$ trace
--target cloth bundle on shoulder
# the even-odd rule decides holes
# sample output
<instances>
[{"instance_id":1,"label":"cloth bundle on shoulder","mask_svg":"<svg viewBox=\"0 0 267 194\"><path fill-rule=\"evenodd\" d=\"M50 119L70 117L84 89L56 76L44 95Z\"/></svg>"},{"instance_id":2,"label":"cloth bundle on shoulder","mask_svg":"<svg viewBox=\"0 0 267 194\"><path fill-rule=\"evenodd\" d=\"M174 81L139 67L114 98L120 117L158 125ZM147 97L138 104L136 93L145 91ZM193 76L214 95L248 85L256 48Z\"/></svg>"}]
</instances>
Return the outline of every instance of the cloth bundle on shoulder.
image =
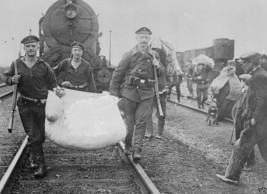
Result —
<instances>
[{"instance_id":1,"label":"cloth bundle on shoulder","mask_svg":"<svg viewBox=\"0 0 267 194\"><path fill-rule=\"evenodd\" d=\"M229 80L229 85L230 89L229 93L226 98L227 99L231 100L236 101L238 100L242 92L242 86L237 76L236 75L230 76L228 75L227 71L227 67L223 68L219 76L215 78L211 84L211 90L216 94L218 94L220 89L224 87L224 86Z\"/></svg>"},{"instance_id":2,"label":"cloth bundle on shoulder","mask_svg":"<svg viewBox=\"0 0 267 194\"><path fill-rule=\"evenodd\" d=\"M46 119L45 123L46 135L51 141L58 145L68 148L87 150L92 150L101 148L115 144L124 139L126 135L126 128L117 106L117 99L107 94L97 94L65 89L66 95L60 99L51 91L49 91L46 107Z\"/></svg>"}]
</instances>

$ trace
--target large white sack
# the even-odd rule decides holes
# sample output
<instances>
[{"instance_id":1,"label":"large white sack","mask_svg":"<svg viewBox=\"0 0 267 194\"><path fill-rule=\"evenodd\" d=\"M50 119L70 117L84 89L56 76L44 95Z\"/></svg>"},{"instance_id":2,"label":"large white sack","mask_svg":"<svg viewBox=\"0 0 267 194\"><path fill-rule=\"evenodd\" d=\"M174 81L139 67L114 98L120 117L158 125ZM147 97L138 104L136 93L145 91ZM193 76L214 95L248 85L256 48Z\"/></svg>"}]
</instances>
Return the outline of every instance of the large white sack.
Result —
<instances>
[{"instance_id":1,"label":"large white sack","mask_svg":"<svg viewBox=\"0 0 267 194\"><path fill-rule=\"evenodd\" d=\"M88 150L98 149L115 144L124 139L126 135L126 128L117 106L117 98L113 97L108 94L98 94L65 89L66 95L60 99L53 92L49 91L46 108L46 111L54 112L51 110L53 104L60 104L58 101L62 102L62 113L56 121L50 121L46 118L45 124L46 136L54 143L64 147L69 148ZM54 106L56 110L59 106ZM46 112L46 116L51 113Z\"/></svg>"}]
</instances>

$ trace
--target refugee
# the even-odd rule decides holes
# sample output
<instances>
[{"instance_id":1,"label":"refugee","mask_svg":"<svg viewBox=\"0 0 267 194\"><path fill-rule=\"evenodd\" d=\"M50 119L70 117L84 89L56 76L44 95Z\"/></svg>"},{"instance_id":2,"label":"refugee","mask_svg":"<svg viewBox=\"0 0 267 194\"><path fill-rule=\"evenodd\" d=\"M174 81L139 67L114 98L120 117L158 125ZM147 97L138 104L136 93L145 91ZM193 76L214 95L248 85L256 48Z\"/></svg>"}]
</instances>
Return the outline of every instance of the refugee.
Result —
<instances>
[{"instance_id":1,"label":"refugee","mask_svg":"<svg viewBox=\"0 0 267 194\"><path fill-rule=\"evenodd\" d=\"M244 129L241 133L240 138L235 142L233 151L228 165L226 170L225 175L215 175L221 180L228 183L239 184L241 174L243 170L245 164L254 146L257 144L261 155L267 163L267 132L266 128L267 122L267 73L260 65L260 61L261 55L256 52L250 52L242 55L240 59L244 61L242 66L245 72L252 75L249 85L247 96L246 104L246 108L242 115L244 119L245 124Z\"/></svg>"},{"instance_id":2,"label":"refugee","mask_svg":"<svg viewBox=\"0 0 267 194\"><path fill-rule=\"evenodd\" d=\"M230 60L229 59L228 64L225 68L223 68L219 76L215 78L211 84L211 90L213 93L213 97L217 99L218 114L217 121L221 121L225 118L231 118L231 111L234 105L241 95L242 89L241 83L235 73L236 71L236 66L234 61Z\"/></svg>"}]
</instances>

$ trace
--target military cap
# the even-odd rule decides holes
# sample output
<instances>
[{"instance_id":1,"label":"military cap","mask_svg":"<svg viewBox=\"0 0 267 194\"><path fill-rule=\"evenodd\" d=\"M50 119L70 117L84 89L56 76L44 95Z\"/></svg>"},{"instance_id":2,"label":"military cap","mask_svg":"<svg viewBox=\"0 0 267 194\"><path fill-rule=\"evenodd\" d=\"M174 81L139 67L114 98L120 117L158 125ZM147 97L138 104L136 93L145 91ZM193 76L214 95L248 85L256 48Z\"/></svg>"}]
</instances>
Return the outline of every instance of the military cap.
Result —
<instances>
[{"instance_id":1,"label":"military cap","mask_svg":"<svg viewBox=\"0 0 267 194\"><path fill-rule=\"evenodd\" d=\"M21 43L24 44L32 43L33 42L39 42L39 38L33 35L28 35L30 36L26 36L26 37L22 39Z\"/></svg>"},{"instance_id":2,"label":"military cap","mask_svg":"<svg viewBox=\"0 0 267 194\"><path fill-rule=\"evenodd\" d=\"M83 51L84 49L83 43L82 45L80 42L78 42L74 41L71 45L71 48L76 47L78 47L82 49Z\"/></svg>"},{"instance_id":3,"label":"military cap","mask_svg":"<svg viewBox=\"0 0 267 194\"><path fill-rule=\"evenodd\" d=\"M139 34L146 34L151 35L152 34L151 30L146 27L143 27L139 29L134 33Z\"/></svg>"},{"instance_id":4,"label":"military cap","mask_svg":"<svg viewBox=\"0 0 267 194\"><path fill-rule=\"evenodd\" d=\"M240 56L240 59L244 61L246 61L254 58L261 57L261 54L257 52L252 51L252 52L245 53Z\"/></svg>"}]
</instances>

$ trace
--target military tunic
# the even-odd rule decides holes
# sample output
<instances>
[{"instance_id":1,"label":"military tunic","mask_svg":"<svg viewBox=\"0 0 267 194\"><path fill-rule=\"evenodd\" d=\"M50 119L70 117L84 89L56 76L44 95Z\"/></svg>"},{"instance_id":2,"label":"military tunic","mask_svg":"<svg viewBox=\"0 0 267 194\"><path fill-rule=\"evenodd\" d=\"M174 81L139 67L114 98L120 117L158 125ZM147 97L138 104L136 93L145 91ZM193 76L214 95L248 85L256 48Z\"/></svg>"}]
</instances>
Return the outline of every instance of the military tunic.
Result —
<instances>
[{"instance_id":1,"label":"military tunic","mask_svg":"<svg viewBox=\"0 0 267 194\"><path fill-rule=\"evenodd\" d=\"M126 148L132 148L132 139L134 130L134 126L136 123L135 132L135 138L134 149L137 150L137 149L141 150L142 145L145 132L146 125L146 121L149 114L150 107L153 101L154 91L154 83L153 85L154 76L153 55L159 60L157 53L152 53L155 51L149 50L143 54L138 48L138 45L132 49L124 54L119 64L115 70L113 74L112 79L110 85L110 94L118 97L122 97L122 100L120 102L120 106L123 110L125 115L128 131L126 138ZM129 78L133 77L144 81L148 84L135 84L129 83ZM166 69L161 65L159 69L157 69L157 76L162 74ZM141 63L141 65L135 72L131 72L136 66Z\"/></svg>"}]
</instances>

